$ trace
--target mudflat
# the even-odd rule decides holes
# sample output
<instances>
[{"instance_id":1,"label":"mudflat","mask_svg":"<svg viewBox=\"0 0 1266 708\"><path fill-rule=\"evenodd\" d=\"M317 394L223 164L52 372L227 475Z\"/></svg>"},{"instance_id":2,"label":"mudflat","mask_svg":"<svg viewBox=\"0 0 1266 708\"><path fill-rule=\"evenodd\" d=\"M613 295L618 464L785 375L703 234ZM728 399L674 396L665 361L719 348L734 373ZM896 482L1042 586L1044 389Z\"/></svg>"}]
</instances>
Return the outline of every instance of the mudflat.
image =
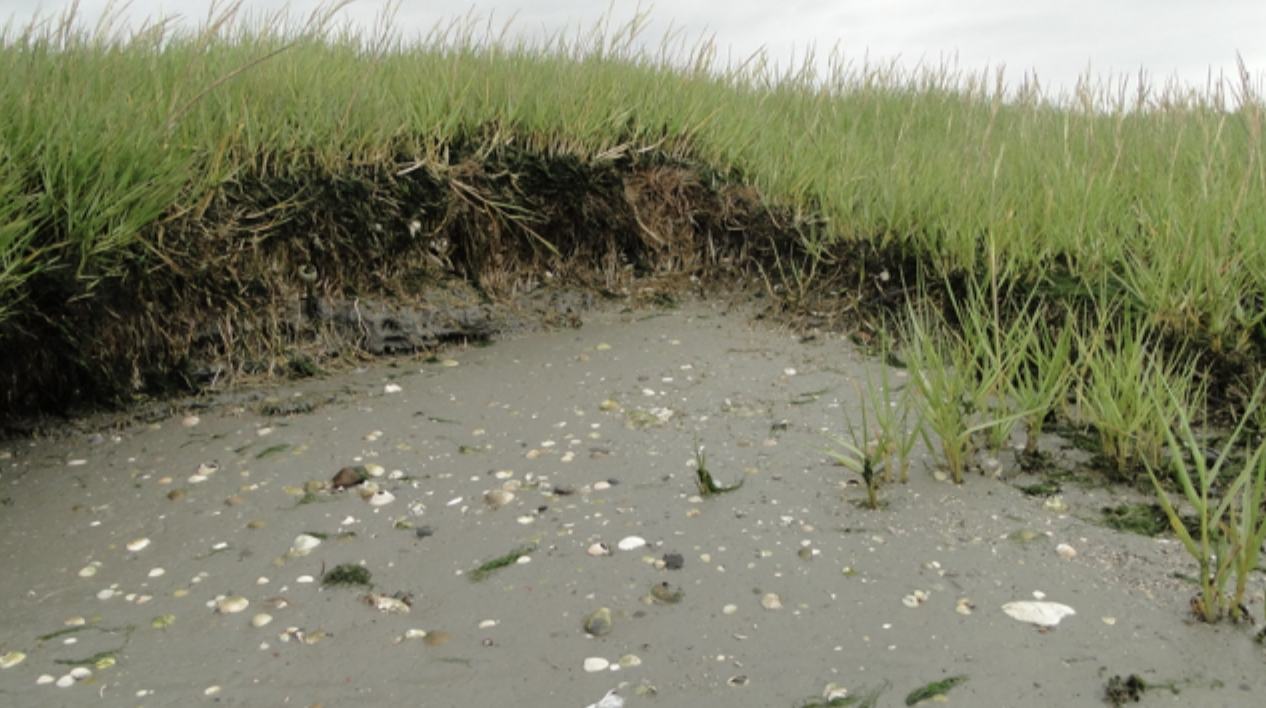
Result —
<instances>
[{"instance_id":1,"label":"mudflat","mask_svg":"<svg viewBox=\"0 0 1266 708\"><path fill-rule=\"evenodd\" d=\"M627 706L799 706L846 695L861 705L905 705L912 690L955 677L967 677L934 700L962 706L1098 706L1112 677L1143 679L1142 705L1252 706L1266 696L1266 652L1246 626L1199 624L1187 612L1194 564L1175 541L1118 533L1096 524L1100 508L1132 495L1127 489L1069 486L1057 506L1019 492L1013 483L1026 480L1009 456L958 486L937 479L935 458L917 447L908 483L883 486L880 511L862 508L858 479L819 450L859 420L867 374L882 366L837 337L797 337L712 301L668 311L592 313L575 329L451 349L428 361L405 359L267 390L131 428L7 444L0 451L0 656L0 702L9 706L589 706L615 688ZM1051 627L1016 620L1002 606L1040 599L1075 611ZM736 489L704 498L696 482L701 458L717 484ZM332 585L356 568L367 571L369 585ZM1254 577L1252 613L1261 616L1262 578ZM1056 460L1078 454L1049 439ZM343 468L350 487L328 486Z\"/></svg>"}]
</instances>

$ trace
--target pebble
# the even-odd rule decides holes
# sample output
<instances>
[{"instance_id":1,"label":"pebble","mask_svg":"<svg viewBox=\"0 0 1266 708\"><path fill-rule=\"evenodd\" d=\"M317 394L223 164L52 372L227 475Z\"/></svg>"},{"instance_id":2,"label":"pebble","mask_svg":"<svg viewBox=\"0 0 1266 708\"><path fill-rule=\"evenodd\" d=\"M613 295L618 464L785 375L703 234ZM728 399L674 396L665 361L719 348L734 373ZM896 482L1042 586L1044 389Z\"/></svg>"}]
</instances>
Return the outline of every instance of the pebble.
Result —
<instances>
[{"instance_id":1,"label":"pebble","mask_svg":"<svg viewBox=\"0 0 1266 708\"><path fill-rule=\"evenodd\" d=\"M601 607L588 615L585 619L583 625L585 632L594 636L604 636L610 633L613 625L611 612L609 608L605 607Z\"/></svg>"},{"instance_id":2,"label":"pebble","mask_svg":"<svg viewBox=\"0 0 1266 708\"><path fill-rule=\"evenodd\" d=\"M647 541L641 537L635 536L629 536L619 541L617 545L618 548L623 551L628 551L643 547L647 545Z\"/></svg>"},{"instance_id":3,"label":"pebble","mask_svg":"<svg viewBox=\"0 0 1266 708\"><path fill-rule=\"evenodd\" d=\"M249 606L249 601L245 598L241 596L231 596L219 600L216 604L216 611L222 614L229 614L241 612Z\"/></svg>"}]
</instances>

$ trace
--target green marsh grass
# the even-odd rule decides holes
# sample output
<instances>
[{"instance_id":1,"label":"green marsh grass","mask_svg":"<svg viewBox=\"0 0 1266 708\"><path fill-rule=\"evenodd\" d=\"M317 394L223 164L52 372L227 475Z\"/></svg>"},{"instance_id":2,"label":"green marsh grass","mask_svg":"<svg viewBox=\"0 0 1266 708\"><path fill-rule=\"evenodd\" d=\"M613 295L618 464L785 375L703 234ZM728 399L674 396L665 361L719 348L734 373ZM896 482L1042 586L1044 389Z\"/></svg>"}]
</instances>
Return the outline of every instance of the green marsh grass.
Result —
<instances>
[{"instance_id":1,"label":"green marsh grass","mask_svg":"<svg viewBox=\"0 0 1266 708\"><path fill-rule=\"evenodd\" d=\"M341 2L303 19L278 13L254 18L232 3L198 28L161 23L127 34L112 26L85 27L73 13L5 27L0 38L0 111L5 137L0 169L0 316L12 317L31 306L34 286L54 282L66 297L91 297L99 285L140 265L161 269L181 245L164 240L165 221L203 213L222 190L252 174L279 181L338 175L354 165L453 172L445 156L453 144L476 142L479 150L521 149L616 161L649 145L751 183L772 202L795 206L808 254L834 241L872 239L921 252L937 275L976 267L984 238L996 263L1030 274L1058 264L1089 283L1111 274L1158 320L1237 348L1262 320L1262 308L1244 294L1266 292L1266 211L1262 100L1247 70L1237 84L1213 83L1202 93L1182 86L1150 87L1085 80L1067 95L1047 96L1034 84L1008 91L1002 73L972 73L945 66L906 70L894 63L858 63L837 50L820 62L780 68L764 54L730 67L708 41L691 45L678 34L647 42L648 15L530 42L472 15L443 24L414 41L392 33L388 14L371 30L340 26L333 21ZM532 212L468 198L531 231ZM810 258L804 278L822 264Z\"/></svg>"},{"instance_id":2,"label":"green marsh grass","mask_svg":"<svg viewBox=\"0 0 1266 708\"><path fill-rule=\"evenodd\" d=\"M1155 407L1176 412L1177 426L1163 428L1169 451L1169 468L1187 504L1194 510L1195 532L1188 529L1165 481L1162 466L1145 459L1147 472L1173 530L1199 567L1199 593L1190 606L1201 620L1214 624L1224 617L1249 621L1244 598L1249 575L1259 570L1258 563L1266 532L1266 442L1248 432L1248 423L1263 404L1266 382L1258 383L1246 411L1211 462L1206 458L1204 443L1208 436L1197 434L1182 391L1163 380L1148 392ZM1235 582L1229 595L1226 588L1233 578Z\"/></svg>"}]
</instances>

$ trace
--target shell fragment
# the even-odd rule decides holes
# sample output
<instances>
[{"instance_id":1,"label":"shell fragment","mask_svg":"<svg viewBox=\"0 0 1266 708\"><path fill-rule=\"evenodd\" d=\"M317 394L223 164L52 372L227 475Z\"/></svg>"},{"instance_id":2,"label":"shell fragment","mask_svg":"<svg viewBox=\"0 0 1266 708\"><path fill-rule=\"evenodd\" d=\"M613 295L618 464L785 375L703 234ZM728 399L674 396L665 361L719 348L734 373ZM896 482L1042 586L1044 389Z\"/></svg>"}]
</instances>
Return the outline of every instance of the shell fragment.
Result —
<instances>
[{"instance_id":1,"label":"shell fragment","mask_svg":"<svg viewBox=\"0 0 1266 708\"><path fill-rule=\"evenodd\" d=\"M1059 603L1040 601L1018 601L1005 604L1002 608L1005 613L1016 620L1046 627L1057 626L1064 617L1075 614L1075 609Z\"/></svg>"}]
</instances>

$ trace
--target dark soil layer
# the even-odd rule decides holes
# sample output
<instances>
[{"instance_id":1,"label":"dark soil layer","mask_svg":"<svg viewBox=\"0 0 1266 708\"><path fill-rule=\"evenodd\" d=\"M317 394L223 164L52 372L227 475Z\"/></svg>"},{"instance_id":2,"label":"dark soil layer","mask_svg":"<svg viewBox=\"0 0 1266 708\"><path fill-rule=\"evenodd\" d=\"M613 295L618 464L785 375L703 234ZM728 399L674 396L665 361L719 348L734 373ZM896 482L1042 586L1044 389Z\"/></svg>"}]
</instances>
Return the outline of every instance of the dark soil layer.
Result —
<instances>
[{"instance_id":1,"label":"dark soil layer","mask_svg":"<svg viewBox=\"0 0 1266 708\"><path fill-rule=\"evenodd\" d=\"M0 423L30 430L32 413L66 413L194 390L243 374L302 375L356 356L429 350L445 341L483 339L531 324L568 325L592 297L631 298L664 304L686 289L702 291L746 279L795 304L819 270L829 269L835 282L860 263L858 246L840 247L837 253L807 253L804 246L815 224L790 210L765 203L755 190L703 169L671 150L624 149L585 160L574 155L531 153L491 134L467 145L439 145L427 160L400 158L386 165L347 165L335 175L314 167L309 175L271 174L263 163L255 174L239 174L196 203L175 205L131 254L126 276L100 281L87 293L71 269L48 269L30 287L30 306L7 322L1 336L10 355L0 360Z\"/></svg>"},{"instance_id":2,"label":"dark soil layer","mask_svg":"<svg viewBox=\"0 0 1266 708\"><path fill-rule=\"evenodd\" d=\"M279 173L262 159L253 172L233 174L208 195L191 195L152 226L127 258L123 276L85 281L69 266L47 268L30 283L28 305L0 328L0 431L25 435L60 422L54 417L216 389L240 377L301 378L374 355L428 352L447 342L479 341L534 327L570 327L597 298L666 306L681 296L739 289L767 299L762 315L779 315L805 328L858 327L864 339L890 313L904 314L909 292L916 291L942 307L938 292L961 290L971 274L929 279L925 268L935 255L910 252L900 234L875 234L872 239L817 246L822 225L811 206L771 204L737 174L720 175L691 159L686 148L665 143L624 147L591 157L524 149L512 134L491 129L457 144L433 144L422 158L401 155L382 163ZM1129 304L1110 293L1096 291L1054 268L1027 281L1003 283L1000 293L1013 316L1049 316L1059 322L1068 303L1086 314ZM1230 354L1187 341L1161 343L1196 355L1219 406L1237 408L1260 368L1259 343Z\"/></svg>"}]
</instances>

